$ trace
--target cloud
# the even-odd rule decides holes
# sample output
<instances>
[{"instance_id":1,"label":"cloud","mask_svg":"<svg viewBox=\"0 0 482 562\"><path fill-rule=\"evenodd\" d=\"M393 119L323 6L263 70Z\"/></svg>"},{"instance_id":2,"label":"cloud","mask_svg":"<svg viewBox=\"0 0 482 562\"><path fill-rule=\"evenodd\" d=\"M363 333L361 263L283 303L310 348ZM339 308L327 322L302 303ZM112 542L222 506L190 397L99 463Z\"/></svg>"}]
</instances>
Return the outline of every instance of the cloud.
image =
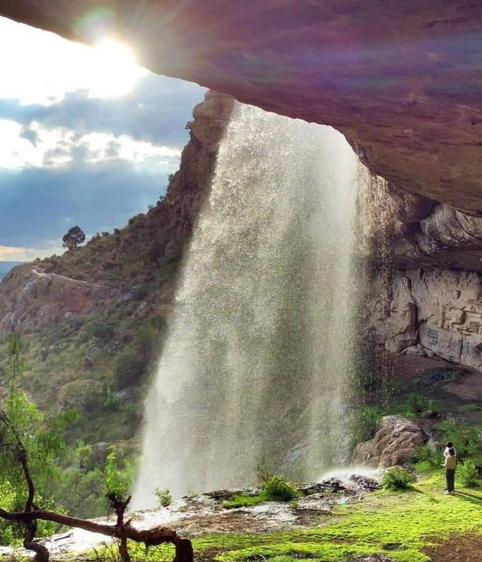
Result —
<instances>
[{"instance_id":1,"label":"cloud","mask_svg":"<svg viewBox=\"0 0 482 562\"><path fill-rule=\"evenodd\" d=\"M61 238L71 224L79 224L85 232L110 231L115 227L122 227L133 214L146 211L149 204L155 203L159 196L164 193L170 168L161 168L155 173L139 169L127 161L116 160L104 162L74 164L61 168L26 168L16 171L0 170L0 243L4 246L19 248L33 248L39 253L59 246Z\"/></svg>"},{"instance_id":2,"label":"cloud","mask_svg":"<svg viewBox=\"0 0 482 562\"><path fill-rule=\"evenodd\" d=\"M192 108L202 100L205 90L197 85L153 74L136 66L130 54L116 45L107 44L103 50L93 51L84 46L70 43L56 36L0 18L0 47L10 55L0 59L0 214L0 259L26 259L59 251L61 238L71 224L78 224L88 233L100 232L124 225L131 216L144 211L165 191L168 175L177 169L181 150L189 138L184 124L191 119Z\"/></svg>"},{"instance_id":3,"label":"cloud","mask_svg":"<svg viewBox=\"0 0 482 562\"><path fill-rule=\"evenodd\" d=\"M186 122L192 118L192 108L202 100L205 90L197 85L170 78L149 74L138 80L132 92L126 96L108 99L90 98L88 91L78 91L67 93L64 99L48 106L40 105L22 105L19 100L0 99L0 118L17 122L24 126L23 133L25 138L35 143L35 137L31 133L32 123L36 122L49 129L64 128L83 135L95 132L111 133L116 136L125 135L138 140L180 148L187 142L188 136L185 126Z\"/></svg>"},{"instance_id":4,"label":"cloud","mask_svg":"<svg viewBox=\"0 0 482 562\"><path fill-rule=\"evenodd\" d=\"M13 262L32 261L36 258L42 258L47 257L55 253L60 254L65 250L59 246L53 245L42 251L32 248L23 248L7 246L0 246L0 262L6 261L7 262ZM0 270L0 278L2 273Z\"/></svg>"}]
</instances>

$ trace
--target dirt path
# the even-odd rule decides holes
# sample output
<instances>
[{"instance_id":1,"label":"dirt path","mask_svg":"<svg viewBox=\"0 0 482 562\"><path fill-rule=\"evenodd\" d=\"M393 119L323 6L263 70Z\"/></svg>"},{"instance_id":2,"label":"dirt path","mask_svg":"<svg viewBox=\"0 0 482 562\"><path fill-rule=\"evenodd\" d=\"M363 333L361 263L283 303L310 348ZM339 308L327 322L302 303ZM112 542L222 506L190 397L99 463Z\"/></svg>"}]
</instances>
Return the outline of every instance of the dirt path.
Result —
<instances>
[{"instance_id":1,"label":"dirt path","mask_svg":"<svg viewBox=\"0 0 482 562\"><path fill-rule=\"evenodd\" d=\"M457 536L445 541L434 547L424 549L424 553L431 558L432 562L482 562L482 535L476 534L473 535Z\"/></svg>"}]
</instances>

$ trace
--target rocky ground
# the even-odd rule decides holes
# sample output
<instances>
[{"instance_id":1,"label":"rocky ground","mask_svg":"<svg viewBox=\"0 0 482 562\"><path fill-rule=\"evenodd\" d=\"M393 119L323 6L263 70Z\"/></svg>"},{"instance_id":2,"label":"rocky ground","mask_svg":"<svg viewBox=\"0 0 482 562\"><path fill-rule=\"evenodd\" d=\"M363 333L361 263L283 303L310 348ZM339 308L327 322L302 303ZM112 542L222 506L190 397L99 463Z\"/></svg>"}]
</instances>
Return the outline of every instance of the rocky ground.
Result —
<instances>
[{"instance_id":1,"label":"rocky ground","mask_svg":"<svg viewBox=\"0 0 482 562\"><path fill-rule=\"evenodd\" d=\"M251 507L228 509L223 503L235 493L256 494L257 489L225 490L179 500L164 509L136 512L133 516L134 524L141 528L164 524L191 538L197 560L204 562L294 562L301 560L316 560L320 562L450 562L482 562L482 509L482 493L480 485L470 489L458 487L455 497L444 495L442 470L424 477L410 489L403 491L372 490L377 487L373 480L365 475L342 474L319 483L297 486L303 495L294 503L267 502ZM77 531L70 531L51 538L47 543L54 560L76 560L104 562L116 562L116 547L102 546L102 538ZM131 545L132 561L167 562L172 559L172 550L152 549L148 553Z\"/></svg>"},{"instance_id":2,"label":"rocky ground","mask_svg":"<svg viewBox=\"0 0 482 562\"><path fill-rule=\"evenodd\" d=\"M288 502L267 501L254 506L247 506L239 508L227 508L226 501L237 495L254 496L260 492L259 488L247 488L236 490L223 490L179 499L167 507L158 509L133 512L130 516L135 527L141 529L163 526L174 529L184 536L192 538L215 534L237 535L292 531L312 527L329 521L336 506L345 505L360 501L368 494L379 488L380 471L366 471L361 473L347 470L339 471L321 482L304 484L297 486L300 496L296 501ZM53 558L62 558L71 554L99 548L110 541L101 536L78 529L71 529L66 532L52 537L44 542ZM115 516L97 519L106 523L115 524ZM6 555L15 553L13 549L3 549L0 553Z\"/></svg>"}]
</instances>

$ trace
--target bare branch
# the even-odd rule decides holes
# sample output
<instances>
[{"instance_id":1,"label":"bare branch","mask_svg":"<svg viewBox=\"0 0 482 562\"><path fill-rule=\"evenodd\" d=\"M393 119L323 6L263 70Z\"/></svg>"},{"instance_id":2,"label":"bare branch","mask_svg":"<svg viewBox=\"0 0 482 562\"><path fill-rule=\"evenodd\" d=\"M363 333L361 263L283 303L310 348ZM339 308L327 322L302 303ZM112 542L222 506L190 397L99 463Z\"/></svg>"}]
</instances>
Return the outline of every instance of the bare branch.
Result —
<instances>
[{"instance_id":1,"label":"bare branch","mask_svg":"<svg viewBox=\"0 0 482 562\"><path fill-rule=\"evenodd\" d=\"M175 562L193 562L193 557L192 545L190 541L181 537L173 530L162 527L157 527L147 530L138 530L131 526L130 523L122 523L121 528L117 525L109 525L87 520L80 519L46 510L35 510L28 512L9 512L0 508L0 517L9 520L23 522L27 522L35 520L51 521L63 525L81 529L95 533L115 538L122 540L123 536L127 539L150 546L156 546L167 543L174 544L176 552Z\"/></svg>"}]
</instances>

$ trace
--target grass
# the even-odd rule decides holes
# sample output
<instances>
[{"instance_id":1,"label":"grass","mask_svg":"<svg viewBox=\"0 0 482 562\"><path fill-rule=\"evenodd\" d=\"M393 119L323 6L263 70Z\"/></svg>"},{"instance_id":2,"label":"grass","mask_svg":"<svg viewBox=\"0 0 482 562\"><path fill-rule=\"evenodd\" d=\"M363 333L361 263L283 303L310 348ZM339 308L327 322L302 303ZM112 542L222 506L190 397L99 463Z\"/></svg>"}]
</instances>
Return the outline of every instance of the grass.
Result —
<instances>
[{"instance_id":1,"label":"grass","mask_svg":"<svg viewBox=\"0 0 482 562\"><path fill-rule=\"evenodd\" d=\"M336 508L335 519L322 527L283 533L269 533L257 535L212 535L193 540L195 551L202 556L203 551L217 550L215 558L222 562L238 562L268 559L272 562L286 562L293 559L308 558L326 562L342 562L353 556L383 554L399 562L425 562L430 559L424 554L423 549L451 536L450 534L479 533L482 526L482 489L460 490L456 496L446 496L443 492L444 484L442 472L427 478L409 490L402 492L376 492L360 503Z\"/></svg>"},{"instance_id":2,"label":"grass","mask_svg":"<svg viewBox=\"0 0 482 562\"><path fill-rule=\"evenodd\" d=\"M444 485L443 473L440 471L425 478L411 489L401 492L378 491L369 495L361 502L336 507L333 516L327 517L325 525L286 532L239 534L210 534L192 539L196 558L201 561L236 562L292 562L307 559L323 562L348 562L352 557L382 554L398 562L429 562L430 558L424 553L424 549L454 536L482 533L482 489L459 489L457 496L446 496L443 491ZM131 544L130 551L133 562L148 560L152 562L170 562L174 555L173 547L150 548L147 557L145 549L139 545ZM115 559L115 551L112 556L101 556L99 560Z\"/></svg>"},{"instance_id":3,"label":"grass","mask_svg":"<svg viewBox=\"0 0 482 562\"><path fill-rule=\"evenodd\" d=\"M234 495L231 499L226 501L222 504L225 509L232 509L246 507L250 507L258 505L263 502L267 501L266 497L263 495L250 496L242 494Z\"/></svg>"}]
</instances>

